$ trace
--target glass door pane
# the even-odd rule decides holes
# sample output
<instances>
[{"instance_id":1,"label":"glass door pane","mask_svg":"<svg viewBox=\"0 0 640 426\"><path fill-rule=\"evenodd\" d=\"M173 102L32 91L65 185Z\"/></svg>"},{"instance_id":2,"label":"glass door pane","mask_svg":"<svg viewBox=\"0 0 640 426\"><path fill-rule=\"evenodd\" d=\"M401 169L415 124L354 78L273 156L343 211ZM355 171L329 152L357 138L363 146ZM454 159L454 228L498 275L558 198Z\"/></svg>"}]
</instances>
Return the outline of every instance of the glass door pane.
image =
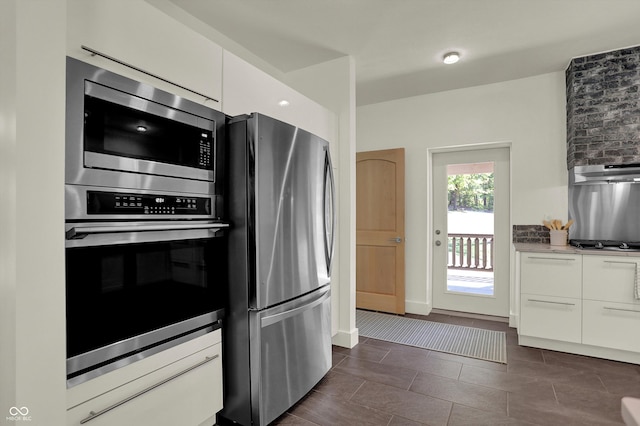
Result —
<instances>
[{"instance_id":1,"label":"glass door pane","mask_svg":"<svg viewBox=\"0 0 640 426\"><path fill-rule=\"evenodd\" d=\"M447 168L448 199L447 220L448 253L447 258L447 292L452 292L488 296L494 296L493 250L494 232L494 162L449 164Z\"/></svg>"}]
</instances>

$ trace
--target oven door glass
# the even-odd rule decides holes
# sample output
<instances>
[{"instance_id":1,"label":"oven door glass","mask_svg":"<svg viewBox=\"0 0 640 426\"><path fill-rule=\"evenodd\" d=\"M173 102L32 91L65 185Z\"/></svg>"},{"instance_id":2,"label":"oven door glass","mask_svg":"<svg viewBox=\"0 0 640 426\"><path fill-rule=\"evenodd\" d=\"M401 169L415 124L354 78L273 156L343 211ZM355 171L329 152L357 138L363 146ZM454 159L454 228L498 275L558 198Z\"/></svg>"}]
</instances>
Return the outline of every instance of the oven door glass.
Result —
<instances>
[{"instance_id":1,"label":"oven door glass","mask_svg":"<svg viewBox=\"0 0 640 426\"><path fill-rule=\"evenodd\" d=\"M189 327L170 330L172 325L182 324L224 308L226 280L225 237L146 242L126 244L89 245L66 249L67 359L92 352L103 353L100 357L82 361L71 375L120 356L129 355L148 343L142 344L135 338L168 330L165 334L159 334L149 341L155 345L192 331ZM202 327L209 324L195 324L190 327ZM117 347L129 341L129 347Z\"/></svg>"},{"instance_id":2,"label":"oven door glass","mask_svg":"<svg viewBox=\"0 0 640 426\"><path fill-rule=\"evenodd\" d=\"M85 167L92 167L206 180L213 180L213 168L215 152L215 122L207 119L90 82L85 82L84 113Z\"/></svg>"}]
</instances>

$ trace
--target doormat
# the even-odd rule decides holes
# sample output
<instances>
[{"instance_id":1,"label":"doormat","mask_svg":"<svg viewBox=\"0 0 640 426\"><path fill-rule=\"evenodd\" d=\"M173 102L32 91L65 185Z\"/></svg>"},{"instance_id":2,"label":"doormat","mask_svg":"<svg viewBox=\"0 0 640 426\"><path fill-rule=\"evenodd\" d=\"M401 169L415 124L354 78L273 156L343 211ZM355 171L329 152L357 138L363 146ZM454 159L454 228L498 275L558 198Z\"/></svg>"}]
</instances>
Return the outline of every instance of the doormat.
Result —
<instances>
[{"instance_id":1,"label":"doormat","mask_svg":"<svg viewBox=\"0 0 640 426\"><path fill-rule=\"evenodd\" d=\"M396 343L442 352L489 361L505 364L507 363L506 350L506 336L505 332L428 321L375 312L360 310L356 310L356 325L361 336Z\"/></svg>"}]
</instances>

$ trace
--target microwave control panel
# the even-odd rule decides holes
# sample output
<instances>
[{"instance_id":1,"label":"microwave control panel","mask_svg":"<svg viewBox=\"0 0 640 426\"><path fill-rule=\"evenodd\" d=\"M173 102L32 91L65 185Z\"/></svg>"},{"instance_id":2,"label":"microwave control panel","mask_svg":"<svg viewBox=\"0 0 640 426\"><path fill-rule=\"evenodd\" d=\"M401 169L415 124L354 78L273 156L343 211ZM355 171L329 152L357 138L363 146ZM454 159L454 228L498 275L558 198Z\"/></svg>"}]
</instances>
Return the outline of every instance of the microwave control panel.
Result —
<instances>
[{"instance_id":1,"label":"microwave control panel","mask_svg":"<svg viewBox=\"0 0 640 426\"><path fill-rule=\"evenodd\" d=\"M205 168L209 168L211 165L212 154L211 149L211 142L206 137L212 133L210 132L202 134L202 138L199 145L199 166Z\"/></svg>"},{"instance_id":2,"label":"microwave control panel","mask_svg":"<svg viewBox=\"0 0 640 426\"><path fill-rule=\"evenodd\" d=\"M211 214L211 199L202 197L168 195L162 194L147 194L93 191L87 191L87 213L98 215L209 215Z\"/></svg>"}]
</instances>

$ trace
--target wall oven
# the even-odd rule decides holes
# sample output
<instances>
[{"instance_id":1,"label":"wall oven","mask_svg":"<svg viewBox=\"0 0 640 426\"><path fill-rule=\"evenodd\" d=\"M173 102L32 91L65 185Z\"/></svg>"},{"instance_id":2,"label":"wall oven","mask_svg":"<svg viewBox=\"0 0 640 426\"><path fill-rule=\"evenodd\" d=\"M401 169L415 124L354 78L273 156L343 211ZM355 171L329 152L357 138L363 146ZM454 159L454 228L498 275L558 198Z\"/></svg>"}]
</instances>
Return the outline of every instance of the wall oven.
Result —
<instances>
[{"instance_id":1,"label":"wall oven","mask_svg":"<svg viewBox=\"0 0 640 426\"><path fill-rule=\"evenodd\" d=\"M66 158L65 183L66 309L67 331L67 387L73 386L219 328L224 314L227 283L227 245L224 198L225 115L199 104L71 58L67 58Z\"/></svg>"},{"instance_id":2,"label":"wall oven","mask_svg":"<svg viewBox=\"0 0 640 426\"><path fill-rule=\"evenodd\" d=\"M67 332L67 385L70 387L168 348L220 328L225 306L227 280L226 273L226 256L227 244L224 232L226 224L208 220L162 221L141 221L67 222L65 227L66 235L66 310ZM177 197L168 195L112 192L111 199L133 198L142 199L144 204L177 204Z\"/></svg>"}]
</instances>

